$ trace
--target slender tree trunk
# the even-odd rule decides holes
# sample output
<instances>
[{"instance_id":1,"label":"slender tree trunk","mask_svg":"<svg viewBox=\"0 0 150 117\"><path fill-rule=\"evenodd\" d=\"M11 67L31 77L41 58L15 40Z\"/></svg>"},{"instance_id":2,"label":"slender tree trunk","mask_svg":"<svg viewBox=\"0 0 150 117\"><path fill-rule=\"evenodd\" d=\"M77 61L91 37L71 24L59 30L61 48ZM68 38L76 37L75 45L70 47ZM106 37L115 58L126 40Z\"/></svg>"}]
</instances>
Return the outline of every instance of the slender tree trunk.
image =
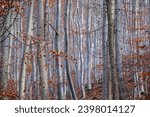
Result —
<instances>
[{"instance_id":1,"label":"slender tree trunk","mask_svg":"<svg viewBox=\"0 0 150 117\"><path fill-rule=\"evenodd\" d=\"M111 88L113 89L109 88L109 99L119 99L119 94L118 83L118 79L116 71L115 61L114 50L114 27L113 12L113 0L106 0L107 13L108 21L108 40L109 50L110 66L110 77L109 81L110 83L110 87L113 87ZM111 97L111 90L113 91L113 95Z\"/></svg>"},{"instance_id":2,"label":"slender tree trunk","mask_svg":"<svg viewBox=\"0 0 150 117\"><path fill-rule=\"evenodd\" d=\"M9 63L8 62L9 62L8 54L10 53L8 51L10 49L6 48L8 44L9 45L9 40L7 39L9 34L7 33L7 31L6 32L5 31L7 29L7 30L9 30L9 27L11 23L11 14L12 14L12 11L9 11L9 13L7 14L6 19L5 21L4 24L2 24L4 26L0 29L0 31L2 31L2 32L0 32L0 42L2 42L0 43L0 90L5 92L7 90L7 80L8 80L8 77L9 75L8 75L8 65ZM0 97L0 99L6 99L6 97L4 98L4 97ZM4 31L5 33L3 35L2 34ZM6 29L3 29L5 27ZM5 40L5 41L2 41L2 40Z\"/></svg>"},{"instance_id":3,"label":"slender tree trunk","mask_svg":"<svg viewBox=\"0 0 150 117\"><path fill-rule=\"evenodd\" d=\"M108 82L107 67L107 61L108 57L107 53L106 40L106 25L105 27L106 23L106 12L105 14L106 9L105 5L104 5L103 6L103 25L102 40L102 46L103 54L102 52L103 56L103 91L102 96L103 94L103 99L108 99ZM103 0L103 4L106 4L105 3L105 0Z\"/></svg>"},{"instance_id":4,"label":"slender tree trunk","mask_svg":"<svg viewBox=\"0 0 150 117\"><path fill-rule=\"evenodd\" d=\"M27 36L26 34L27 39L25 44L23 48L23 55L21 65L20 82L19 80L19 93L20 99L25 99L26 88L25 85L27 74L27 67L30 67L26 65L31 63L28 62L28 61L27 57L26 57L30 49L28 45L30 44L30 41L32 32L31 28L32 30L32 22L33 12L34 0L32 0L32 5L30 6L28 19L27 24Z\"/></svg>"},{"instance_id":5,"label":"slender tree trunk","mask_svg":"<svg viewBox=\"0 0 150 117\"><path fill-rule=\"evenodd\" d=\"M87 10L87 14L86 18L87 16L86 23L86 28L87 32L86 36L86 40L87 54L87 88L89 89L93 88L91 86L91 58L90 57L91 53L90 50L91 52L90 45L90 33L89 35L90 29L90 0L88 0L88 4L87 2L88 5Z\"/></svg>"},{"instance_id":6,"label":"slender tree trunk","mask_svg":"<svg viewBox=\"0 0 150 117\"><path fill-rule=\"evenodd\" d=\"M61 29L61 0L57 0L57 10L56 17L57 15L56 20L56 29L57 33L56 31L55 44L55 48L58 53L60 52L60 43L61 31L60 33ZM64 99L63 94L63 84L62 71L60 59L60 58L58 55L56 62L55 60L56 66L56 74L58 79L57 83L58 87L58 99L60 99L60 100Z\"/></svg>"},{"instance_id":7,"label":"slender tree trunk","mask_svg":"<svg viewBox=\"0 0 150 117\"><path fill-rule=\"evenodd\" d=\"M48 100L48 82L47 69L43 66L46 65L45 58L45 52L44 45L45 47L44 39L45 41L44 36L44 11L43 4L43 0L38 0L38 19L37 21L38 25L37 32L38 36L40 39L38 45L38 56L39 70L40 80L42 87L42 99L46 100L47 98Z\"/></svg>"},{"instance_id":8,"label":"slender tree trunk","mask_svg":"<svg viewBox=\"0 0 150 117\"><path fill-rule=\"evenodd\" d=\"M68 56L69 53L68 52L68 34L69 34L68 30L69 26L68 28L68 21L69 23L68 19L69 9L70 0L66 0L66 2L65 7L66 5L65 10L65 22L64 26L65 36L65 52ZM66 61L66 71L69 84L71 90L72 96L72 97L75 101L77 98L74 87L71 76L69 66L69 62L67 57L65 63Z\"/></svg>"},{"instance_id":9,"label":"slender tree trunk","mask_svg":"<svg viewBox=\"0 0 150 117\"><path fill-rule=\"evenodd\" d=\"M116 69L118 78L119 86L120 98L122 98L123 100L124 96L124 86L123 79L122 66L122 62L121 57L122 59L121 54L121 48L119 40L122 39L122 32L121 28L122 26L121 13L122 13L120 9L121 9L122 5L122 0L115 0L115 24L114 22L115 26L115 30L114 28L115 36L115 40L114 38L115 42L115 53L116 59L115 57Z\"/></svg>"}]
</instances>

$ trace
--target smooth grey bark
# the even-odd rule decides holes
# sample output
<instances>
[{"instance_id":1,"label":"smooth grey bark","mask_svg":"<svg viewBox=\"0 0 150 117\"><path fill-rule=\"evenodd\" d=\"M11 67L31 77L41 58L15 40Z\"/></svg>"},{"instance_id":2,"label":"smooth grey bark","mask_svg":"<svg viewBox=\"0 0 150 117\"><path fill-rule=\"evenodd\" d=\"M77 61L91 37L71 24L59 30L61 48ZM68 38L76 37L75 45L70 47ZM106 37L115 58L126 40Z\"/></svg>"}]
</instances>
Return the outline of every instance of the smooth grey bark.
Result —
<instances>
[{"instance_id":1,"label":"smooth grey bark","mask_svg":"<svg viewBox=\"0 0 150 117\"><path fill-rule=\"evenodd\" d=\"M8 64L11 64L12 62L12 55L13 49L11 48L9 48L8 53ZM12 68L12 65L9 65L8 68L7 72L8 74L8 78L11 78L12 76L11 72ZM13 37L11 35L9 38L9 44L10 46L13 45ZM10 31L12 34L13 30L13 26L10 27Z\"/></svg>"},{"instance_id":2,"label":"smooth grey bark","mask_svg":"<svg viewBox=\"0 0 150 117\"><path fill-rule=\"evenodd\" d=\"M55 49L59 54L60 50L60 44L61 30L61 0L57 0L57 6L56 4L57 9L56 14L56 28L55 43ZM57 79L58 91L58 99L60 100L64 99L63 94L63 83L62 70L61 65L60 58L58 55L56 62L55 60L56 69L56 73L58 80Z\"/></svg>"},{"instance_id":3,"label":"smooth grey bark","mask_svg":"<svg viewBox=\"0 0 150 117\"><path fill-rule=\"evenodd\" d=\"M90 33L90 1L88 0L88 1L87 5L88 3L87 10L87 14L86 18L87 16L86 21L86 28L87 32L86 37L86 42L87 56L87 61L86 59L87 65L87 88L90 89L92 88L91 83L91 60L90 56L91 52L90 45L90 38L91 40L90 36L89 31Z\"/></svg>"},{"instance_id":4,"label":"smooth grey bark","mask_svg":"<svg viewBox=\"0 0 150 117\"><path fill-rule=\"evenodd\" d=\"M38 56L39 70L40 80L42 87L42 99L46 100L47 98L48 100L48 80L47 71L44 67L45 64L46 66L45 55L44 45L45 47L44 39L45 41L44 36L44 13L43 2L45 1L41 0L38 0L38 15L37 22L38 26L37 29L37 35L40 39L38 45Z\"/></svg>"},{"instance_id":5,"label":"smooth grey bark","mask_svg":"<svg viewBox=\"0 0 150 117\"><path fill-rule=\"evenodd\" d=\"M30 49L29 46L31 38L32 30L32 22L33 12L34 0L32 0L32 5L30 6L28 19L27 22L27 32L26 30L27 36L26 34L27 39L24 45L23 49L21 67L20 75L19 88L19 95L20 99L25 99L26 89L25 85L26 85L27 70L26 72L26 70L28 66L26 65L31 63L28 62L28 60L26 56L28 53Z\"/></svg>"},{"instance_id":6,"label":"smooth grey bark","mask_svg":"<svg viewBox=\"0 0 150 117\"><path fill-rule=\"evenodd\" d=\"M109 84L110 82L109 86L110 84L109 91L109 99L119 99L119 95L118 82L118 77L116 71L115 61L114 48L114 25L113 12L114 8L113 10L114 5L113 7L114 3L113 5L114 1L112 0L106 0L107 13L108 23L108 43L109 53L110 67L110 71Z\"/></svg>"},{"instance_id":7,"label":"smooth grey bark","mask_svg":"<svg viewBox=\"0 0 150 117\"><path fill-rule=\"evenodd\" d=\"M103 25L102 40L102 47L103 53L102 51L103 58L102 62L103 60L103 74L102 72L103 76L102 74L103 82L103 88L102 95L103 99L106 99L107 101L108 97L108 82L107 67L107 62L108 58L107 51L106 41L107 43L106 36L106 26L105 28L106 22L106 11L105 13L106 9L106 7L107 6L103 5ZM103 0L103 4L105 4L105 0Z\"/></svg>"},{"instance_id":8,"label":"smooth grey bark","mask_svg":"<svg viewBox=\"0 0 150 117\"><path fill-rule=\"evenodd\" d=\"M65 40L65 52L68 56L69 53L68 52L68 44L69 46L68 41L68 36L69 32L68 27L69 29L68 25L69 19L68 21L69 8L70 0L66 0L65 3L66 3L65 6L66 6L65 9L65 20L64 18L65 22L64 26L65 38L64 36ZM66 64L66 69L67 77L71 92L72 96L72 97L75 101L77 98L74 87L70 72L69 66L69 62L67 57L65 62Z\"/></svg>"},{"instance_id":9,"label":"smooth grey bark","mask_svg":"<svg viewBox=\"0 0 150 117\"><path fill-rule=\"evenodd\" d=\"M81 96L82 98L80 99L84 99L85 97L84 81L83 76L84 78L84 62L83 51L84 37L82 33L83 33L83 27L84 19L83 21L84 16L84 12L83 5L84 2L81 0L77 0L77 10L76 8L77 12L76 10L77 14L77 25L79 32L79 36L78 40L79 39L78 43L79 51L79 61L78 68L78 72L77 74L79 79L78 79L80 83L79 82L79 86L81 89Z\"/></svg>"},{"instance_id":10,"label":"smooth grey bark","mask_svg":"<svg viewBox=\"0 0 150 117\"><path fill-rule=\"evenodd\" d=\"M123 78L122 67L121 52L120 41L122 38L122 31L121 26L122 28L122 22L121 18L122 14L121 16L122 12L121 10L122 6L122 1L120 0L115 0L115 19L114 23L115 27L114 31L115 33L115 40L114 38L115 42L115 53L116 59L115 57L116 69L118 78L119 86L120 97L121 99L125 98L124 95L124 87Z\"/></svg>"},{"instance_id":11,"label":"smooth grey bark","mask_svg":"<svg viewBox=\"0 0 150 117\"><path fill-rule=\"evenodd\" d=\"M4 24L0 25L2 26L3 25L3 27L1 27L0 32L0 43L1 41L0 46L0 90L2 91L6 91L7 89L7 81L9 77L8 71L9 57L8 59L9 50L10 49L6 48L9 44L9 38L8 40L9 33L6 31L4 30L9 30L10 27L9 27L11 24L11 20L12 12L11 9L7 15L6 14L6 19L4 23ZM4 98L5 97L0 97L0 99L6 99L6 97ZM2 34L3 33L5 34ZM3 40L5 41L2 41Z\"/></svg>"},{"instance_id":12,"label":"smooth grey bark","mask_svg":"<svg viewBox=\"0 0 150 117\"><path fill-rule=\"evenodd\" d=\"M98 31L94 32L94 37L93 35L94 40L93 44L94 43L93 47L94 45L93 50L94 48L93 53L94 53L93 57L94 61L93 59L94 69L94 77L96 80L97 83L99 79L99 75L98 77L99 73L97 72L99 72L97 68L98 62L99 59L97 58L99 57L98 50L98 45L99 41L98 36L98 32L96 32ZM97 19L94 19L95 24L94 25L94 29L98 29L99 26L98 23ZM104 4L103 6L105 6Z\"/></svg>"}]
</instances>

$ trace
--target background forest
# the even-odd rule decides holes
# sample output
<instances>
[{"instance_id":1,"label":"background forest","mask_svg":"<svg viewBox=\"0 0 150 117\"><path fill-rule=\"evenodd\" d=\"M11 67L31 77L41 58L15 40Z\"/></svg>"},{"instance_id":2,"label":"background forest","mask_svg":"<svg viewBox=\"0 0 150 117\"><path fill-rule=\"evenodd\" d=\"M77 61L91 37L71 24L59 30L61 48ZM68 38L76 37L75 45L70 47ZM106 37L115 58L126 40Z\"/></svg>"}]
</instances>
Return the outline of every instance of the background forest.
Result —
<instances>
[{"instance_id":1,"label":"background forest","mask_svg":"<svg viewBox=\"0 0 150 117\"><path fill-rule=\"evenodd\" d=\"M0 99L43 100L67 100L77 100L97 100L101 99L106 100L118 100L141 99L141 96L147 96L142 99L149 99L150 91L150 0L0 0Z\"/></svg>"}]
</instances>

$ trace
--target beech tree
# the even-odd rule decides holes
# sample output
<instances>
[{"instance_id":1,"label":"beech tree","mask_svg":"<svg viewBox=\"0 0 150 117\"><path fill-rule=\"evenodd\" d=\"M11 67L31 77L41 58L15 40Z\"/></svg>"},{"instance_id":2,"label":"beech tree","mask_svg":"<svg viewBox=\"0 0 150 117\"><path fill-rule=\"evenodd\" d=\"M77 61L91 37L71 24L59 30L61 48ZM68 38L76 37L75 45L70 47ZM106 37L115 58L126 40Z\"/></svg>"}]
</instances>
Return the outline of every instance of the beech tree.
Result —
<instances>
[{"instance_id":1,"label":"beech tree","mask_svg":"<svg viewBox=\"0 0 150 117\"><path fill-rule=\"evenodd\" d=\"M56 52L60 53L60 41L61 37L60 39L61 35L61 0L57 0L57 13L56 17L57 15L56 22L56 31L55 42L55 46ZM56 72L58 80L57 82L58 86L58 99L63 99L64 98L63 95L63 83L62 70L61 66L60 57L58 56L55 61L56 65Z\"/></svg>"},{"instance_id":2,"label":"beech tree","mask_svg":"<svg viewBox=\"0 0 150 117\"><path fill-rule=\"evenodd\" d=\"M21 74L20 81L19 86L20 84L19 91L19 95L21 99L25 99L25 95L26 93L25 88L26 88L25 84L27 71L26 72L27 67L30 67L31 65L31 63L28 63L27 55L30 50L30 46L29 48L31 41L32 29L33 13L34 1L32 0L31 4L33 5L30 6L28 19L27 23L27 27L26 36L27 40L25 42L23 49L23 57L22 57L23 59L21 63L21 71L20 76Z\"/></svg>"},{"instance_id":3,"label":"beech tree","mask_svg":"<svg viewBox=\"0 0 150 117\"><path fill-rule=\"evenodd\" d=\"M149 25L150 18L149 1L132 0L50 0L10 1L2 0L0 2L0 83L0 99L13 99L32 100L36 99L49 100L67 100L71 99L76 100L86 100L88 99L93 100L110 99L108 100L131 99L149 99L150 84L149 55L150 50L149 43Z\"/></svg>"}]
</instances>

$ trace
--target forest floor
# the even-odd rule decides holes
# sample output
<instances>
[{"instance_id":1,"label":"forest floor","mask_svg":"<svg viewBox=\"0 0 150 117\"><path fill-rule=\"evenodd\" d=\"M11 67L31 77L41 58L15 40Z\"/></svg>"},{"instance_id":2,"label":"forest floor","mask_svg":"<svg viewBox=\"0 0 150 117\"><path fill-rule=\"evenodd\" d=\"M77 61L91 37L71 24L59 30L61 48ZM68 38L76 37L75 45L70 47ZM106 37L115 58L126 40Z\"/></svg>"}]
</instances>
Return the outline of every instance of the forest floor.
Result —
<instances>
[{"instance_id":1,"label":"forest floor","mask_svg":"<svg viewBox=\"0 0 150 117\"><path fill-rule=\"evenodd\" d=\"M85 100L98 100L102 99L102 83L96 83L98 84L95 83L91 90L86 90L86 93Z\"/></svg>"}]
</instances>

